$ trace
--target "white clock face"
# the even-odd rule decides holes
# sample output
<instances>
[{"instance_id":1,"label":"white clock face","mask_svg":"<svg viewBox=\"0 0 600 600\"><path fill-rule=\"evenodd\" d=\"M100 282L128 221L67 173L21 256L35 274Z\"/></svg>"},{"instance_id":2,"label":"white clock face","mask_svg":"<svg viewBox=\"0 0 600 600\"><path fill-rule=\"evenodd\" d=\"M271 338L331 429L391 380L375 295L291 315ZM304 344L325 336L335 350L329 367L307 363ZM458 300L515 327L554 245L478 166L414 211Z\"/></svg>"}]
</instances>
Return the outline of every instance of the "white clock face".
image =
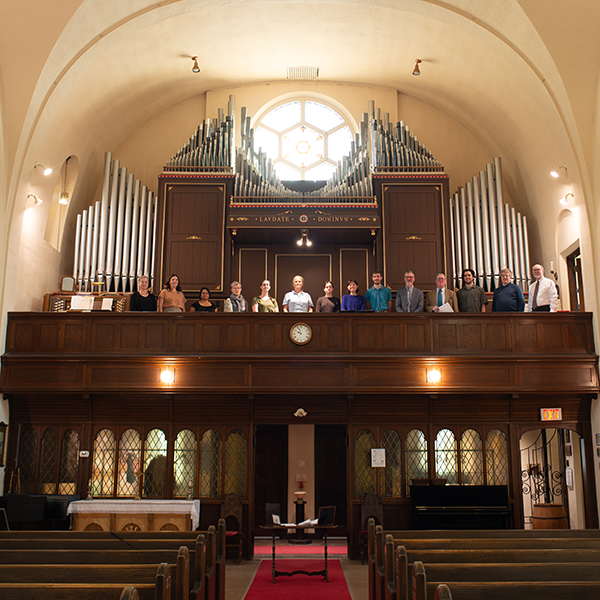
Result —
<instances>
[{"instance_id":1,"label":"white clock face","mask_svg":"<svg viewBox=\"0 0 600 600\"><path fill-rule=\"evenodd\" d=\"M293 326L290 331L290 335L292 340L297 344L306 344L311 339L312 335L311 329L307 324L300 323Z\"/></svg>"}]
</instances>

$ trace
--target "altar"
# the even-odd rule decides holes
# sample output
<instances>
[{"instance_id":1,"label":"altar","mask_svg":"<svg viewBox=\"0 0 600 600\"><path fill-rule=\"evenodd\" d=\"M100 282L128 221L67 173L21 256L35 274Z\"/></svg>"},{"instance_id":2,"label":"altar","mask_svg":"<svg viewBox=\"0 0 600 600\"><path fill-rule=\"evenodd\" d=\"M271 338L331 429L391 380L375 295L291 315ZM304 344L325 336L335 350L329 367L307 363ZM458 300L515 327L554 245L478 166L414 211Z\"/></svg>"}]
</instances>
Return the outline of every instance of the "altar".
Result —
<instances>
[{"instance_id":1,"label":"altar","mask_svg":"<svg viewBox=\"0 0 600 600\"><path fill-rule=\"evenodd\" d=\"M67 514L73 515L72 529L80 531L192 531L198 528L200 512L200 500L114 500L88 500L71 502L67 509Z\"/></svg>"}]
</instances>

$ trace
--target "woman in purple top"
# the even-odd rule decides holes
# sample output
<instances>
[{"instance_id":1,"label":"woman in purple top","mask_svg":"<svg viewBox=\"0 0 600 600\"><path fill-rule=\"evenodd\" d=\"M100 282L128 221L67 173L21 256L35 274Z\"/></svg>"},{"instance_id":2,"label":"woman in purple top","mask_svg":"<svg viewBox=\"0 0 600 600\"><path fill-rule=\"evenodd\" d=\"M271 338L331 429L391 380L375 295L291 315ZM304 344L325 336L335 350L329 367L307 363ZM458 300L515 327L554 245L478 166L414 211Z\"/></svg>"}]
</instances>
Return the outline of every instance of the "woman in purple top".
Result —
<instances>
[{"instance_id":1,"label":"woman in purple top","mask_svg":"<svg viewBox=\"0 0 600 600\"><path fill-rule=\"evenodd\" d=\"M359 294L358 295L359 287L355 279L349 279L347 287L350 293L342 297L341 311L361 311L365 310L365 297Z\"/></svg>"}]
</instances>

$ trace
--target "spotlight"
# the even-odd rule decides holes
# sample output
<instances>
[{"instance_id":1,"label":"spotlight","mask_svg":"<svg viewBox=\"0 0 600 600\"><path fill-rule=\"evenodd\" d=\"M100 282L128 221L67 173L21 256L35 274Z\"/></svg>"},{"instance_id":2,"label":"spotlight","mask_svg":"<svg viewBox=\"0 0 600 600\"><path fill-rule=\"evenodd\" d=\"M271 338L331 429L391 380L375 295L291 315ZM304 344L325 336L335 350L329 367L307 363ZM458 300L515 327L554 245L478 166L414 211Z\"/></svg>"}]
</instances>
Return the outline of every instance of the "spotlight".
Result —
<instances>
[{"instance_id":1,"label":"spotlight","mask_svg":"<svg viewBox=\"0 0 600 600\"><path fill-rule=\"evenodd\" d=\"M195 56L191 58L194 62L192 69L192 72L195 73L199 73L200 71L200 69L197 61L198 57L196 56Z\"/></svg>"},{"instance_id":2,"label":"spotlight","mask_svg":"<svg viewBox=\"0 0 600 600\"><path fill-rule=\"evenodd\" d=\"M422 61L420 59L416 59L415 64L415 66L413 70L412 75L417 76L421 75L420 74L420 70L419 65Z\"/></svg>"},{"instance_id":3,"label":"spotlight","mask_svg":"<svg viewBox=\"0 0 600 600\"><path fill-rule=\"evenodd\" d=\"M568 201L569 196L574 197L574 194L572 193L567 193L564 197L559 200L559 203L564 206L568 206L569 204L569 199Z\"/></svg>"},{"instance_id":4,"label":"spotlight","mask_svg":"<svg viewBox=\"0 0 600 600\"><path fill-rule=\"evenodd\" d=\"M441 379L441 374L439 370L435 369L428 369L427 372L427 381L434 384L439 382Z\"/></svg>"},{"instance_id":5,"label":"spotlight","mask_svg":"<svg viewBox=\"0 0 600 600\"><path fill-rule=\"evenodd\" d=\"M36 195L37 194L30 193L27 195L27 199L32 198L34 199L34 206L37 206L43 203L43 200Z\"/></svg>"},{"instance_id":6,"label":"spotlight","mask_svg":"<svg viewBox=\"0 0 600 600\"><path fill-rule=\"evenodd\" d=\"M36 162L34 166L34 169L38 167L39 167L43 170L43 174L46 176L50 175L52 172L52 168L46 168L38 162Z\"/></svg>"},{"instance_id":7,"label":"spotlight","mask_svg":"<svg viewBox=\"0 0 600 600\"><path fill-rule=\"evenodd\" d=\"M171 367L165 367L161 372L160 377L161 381L166 384L170 384L173 383L174 379L174 369Z\"/></svg>"},{"instance_id":8,"label":"spotlight","mask_svg":"<svg viewBox=\"0 0 600 600\"><path fill-rule=\"evenodd\" d=\"M560 169L564 169L566 174L567 170L567 168L566 164L562 164L564 165L558 167L557 169L550 172L550 175L555 178L558 178Z\"/></svg>"},{"instance_id":9,"label":"spotlight","mask_svg":"<svg viewBox=\"0 0 600 600\"><path fill-rule=\"evenodd\" d=\"M298 246L306 245L308 247L312 246L312 242L308 239L308 230L306 229L302 229L301 232L301 238L296 242Z\"/></svg>"}]
</instances>

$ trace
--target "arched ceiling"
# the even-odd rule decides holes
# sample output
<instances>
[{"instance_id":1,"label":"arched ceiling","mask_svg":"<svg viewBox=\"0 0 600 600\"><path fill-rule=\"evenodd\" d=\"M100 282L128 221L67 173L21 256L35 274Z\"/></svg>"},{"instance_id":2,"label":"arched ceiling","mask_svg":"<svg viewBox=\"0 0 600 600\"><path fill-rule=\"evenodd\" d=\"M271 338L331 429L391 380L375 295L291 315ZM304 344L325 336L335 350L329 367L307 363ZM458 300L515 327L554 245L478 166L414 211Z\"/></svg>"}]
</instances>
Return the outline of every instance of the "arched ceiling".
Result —
<instances>
[{"instance_id":1,"label":"arched ceiling","mask_svg":"<svg viewBox=\"0 0 600 600\"><path fill-rule=\"evenodd\" d=\"M502 155L507 165L505 175L515 194L525 196L533 211L541 207L545 184L540 182L540 172L564 162L577 165L579 179L587 179L582 148L592 148L591 136L571 109L575 98L589 112L596 100L597 79L570 78L571 90L566 87L557 64L566 70L565 57L576 51L555 35L563 23L572 30L576 23L597 23L600 10L589 0L574 0L568 15L549 9L559 7L557 0L504 0L496 3L477 0L336 0L303 1L283 0L125 0L117 1L68 0L50 4L44 0L25 0L0 10L9 18L0 19L0 66L2 70L2 120L6 163L12 172L8 196L15 192L19 177L28 169L27 153L42 157L61 144L76 139L97 155L120 148L143 125L166 110L210 90L253 83L285 80L288 66L319 66L319 81L388 87L433 105L466 127L492 155ZM600 52L586 37L587 48L597 76ZM198 55L202 73L192 74L190 56ZM420 78L411 76L415 58L422 59ZM589 138L580 140L581 130Z\"/></svg>"}]
</instances>

